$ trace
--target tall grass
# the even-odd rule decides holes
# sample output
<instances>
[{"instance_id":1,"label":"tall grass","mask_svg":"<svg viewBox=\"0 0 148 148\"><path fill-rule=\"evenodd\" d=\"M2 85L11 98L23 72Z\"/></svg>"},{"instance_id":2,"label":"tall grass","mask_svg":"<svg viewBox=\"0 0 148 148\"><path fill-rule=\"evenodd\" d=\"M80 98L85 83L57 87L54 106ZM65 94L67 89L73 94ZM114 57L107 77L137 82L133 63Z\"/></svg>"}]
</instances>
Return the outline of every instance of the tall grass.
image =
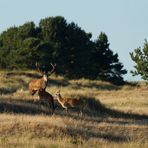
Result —
<instances>
[{"instance_id":1,"label":"tall grass","mask_svg":"<svg viewBox=\"0 0 148 148\"><path fill-rule=\"evenodd\" d=\"M88 147L135 147L148 147L148 117L147 100L148 96L147 91L147 86L143 83L129 83L123 86L118 86L105 82L94 80L83 79L75 80L69 80L62 77L50 76L47 91L49 92L54 96L57 90L61 89L62 96L78 98L83 99L83 117L79 116L76 110L71 109L68 113L62 109L55 99L56 109L54 115L52 115L46 106L39 108L38 101L38 96L36 95L32 98L28 91L28 84L31 79L40 77L40 74L32 71L1 71L0 74L0 147L8 148L9 147L39 148L48 147ZM36 98L36 102L32 101Z\"/></svg>"}]
</instances>

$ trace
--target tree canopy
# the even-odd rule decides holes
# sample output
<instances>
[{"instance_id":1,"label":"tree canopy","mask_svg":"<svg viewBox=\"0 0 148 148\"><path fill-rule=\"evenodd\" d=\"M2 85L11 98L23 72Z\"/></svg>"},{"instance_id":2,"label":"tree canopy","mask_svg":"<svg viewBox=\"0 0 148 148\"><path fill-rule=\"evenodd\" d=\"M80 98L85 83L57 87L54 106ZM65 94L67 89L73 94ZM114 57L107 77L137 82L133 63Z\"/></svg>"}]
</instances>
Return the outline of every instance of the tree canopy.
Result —
<instances>
[{"instance_id":1,"label":"tree canopy","mask_svg":"<svg viewBox=\"0 0 148 148\"><path fill-rule=\"evenodd\" d=\"M63 75L69 78L85 78L98 79L110 81L117 84L122 84L124 81L122 76L128 72L123 68L123 64L118 60L118 54L113 52L109 47L108 37L105 33L101 32L97 39L94 41L91 40L92 34L90 33L86 33L83 29L73 22L69 23L61 15L56 17L48 17L40 20L38 27L32 22L28 22L22 25L17 27L15 26L8 29L0 34L0 69L36 69L35 64L37 61L41 65L44 70L47 70L51 62L57 64L56 74Z\"/></svg>"},{"instance_id":2,"label":"tree canopy","mask_svg":"<svg viewBox=\"0 0 148 148\"><path fill-rule=\"evenodd\" d=\"M139 75L140 75L142 79L148 81L148 43L146 39L143 46L143 48L140 47L134 50L135 51L130 53L131 58L135 63L136 65L134 66L135 70L133 70L130 72L134 75L132 76Z\"/></svg>"}]
</instances>

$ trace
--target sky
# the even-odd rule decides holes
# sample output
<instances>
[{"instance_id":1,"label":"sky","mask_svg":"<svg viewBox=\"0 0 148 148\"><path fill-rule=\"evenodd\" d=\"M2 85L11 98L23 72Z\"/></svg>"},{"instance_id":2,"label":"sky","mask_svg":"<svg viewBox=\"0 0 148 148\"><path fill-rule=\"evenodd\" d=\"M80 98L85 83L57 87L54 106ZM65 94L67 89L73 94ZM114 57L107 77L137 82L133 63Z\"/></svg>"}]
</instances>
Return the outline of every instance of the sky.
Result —
<instances>
[{"instance_id":1,"label":"sky","mask_svg":"<svg viewBox=\"0 0 148 148\"><path fill-rule=\"evenodd\" d=\"M133 50L141 46L142 47L144 43L144 39L147 39L148 27L148 10L147 8L148 4L148 0L0 0L0 33L10 27L14 26L18 26L24 24L25 22L32 21L38 25L39 21L44 18L51 16L62 16L66 19L68 23L73 22L77 23L76 24L87 32L91 32L93 35L92 40L96 40L100 33L101 32L105 32L108 38L110 44L110 48L114 53L118 53L120 61L128 71L128 74L124 76L125 80L134 81L140 80L140 76L134 77L131 75L130 71L134 69L135 64L131 59L129 53L135 51Z\"/></svg>"}]
</instances>

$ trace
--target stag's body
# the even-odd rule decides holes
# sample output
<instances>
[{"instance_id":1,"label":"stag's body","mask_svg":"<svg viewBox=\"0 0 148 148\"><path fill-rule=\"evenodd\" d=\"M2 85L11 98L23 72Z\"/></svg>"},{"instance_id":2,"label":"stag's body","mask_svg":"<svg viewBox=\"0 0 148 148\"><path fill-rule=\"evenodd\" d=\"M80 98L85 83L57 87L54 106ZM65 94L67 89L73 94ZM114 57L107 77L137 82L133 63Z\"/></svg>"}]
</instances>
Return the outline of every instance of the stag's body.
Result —
<instances>
[{"instance_id":1,"label":"stag's body","mask_svg":"<svg viewBox=\"0 0 148 148\"><path fill-rule=\"evenodd\" d=\"M53 96L49 93L45 91L39 91L38 93L39 97L39 101L42 103L46 103L48 106L49 108L51 105L52 113L53 113L55 108L54 104L54 100Z\"/></svg>"},{"instance_id":2,"label":"stag's body","mask_svg":"<svg viewBox=\"0 0 148 148\"><path fill-rule=\"evenodd\" d=\"M29 90L31 94L32 95L33 95L38 91L45 91L46 87L47 87L48 79L46 75L43 75L43 77L39 79L33 80L29 83Z\"/></svg>"},{"instance_id":3,"label":"stag's body","mask_svg":"<svg viewBox=\"0 0 148 148\"><path fill-rule=\"evenodd\" d=\"M60 92L59 90L56 94L56 98L59 103L62 107L62 108L66 109L67 112L68 108L77 108L81 111L80 112L82 116L81 105L82 107L82 101L80 99L74 98L66 98L61 96Z\"/></svg>"},{"instance_id":4,"label":"stag's body","mask_svg":"<svg viewBox=\"0 0 148 148\"><path fill-rule=\"evenodd\" d=\"M42 78L34 80L32 80L29 84L29 90L32 96L33 95L38 91L38 92L41 91L45 91L47 86L48 80L48 75L50 75L54 72L55 68L56 65L52 65L51 63L52 69L49 73L47 72L42 72L44 73L42 77ZM40 71L38 67L38 63L37 65L38 71Z\"/></svg>"}]
</instances>

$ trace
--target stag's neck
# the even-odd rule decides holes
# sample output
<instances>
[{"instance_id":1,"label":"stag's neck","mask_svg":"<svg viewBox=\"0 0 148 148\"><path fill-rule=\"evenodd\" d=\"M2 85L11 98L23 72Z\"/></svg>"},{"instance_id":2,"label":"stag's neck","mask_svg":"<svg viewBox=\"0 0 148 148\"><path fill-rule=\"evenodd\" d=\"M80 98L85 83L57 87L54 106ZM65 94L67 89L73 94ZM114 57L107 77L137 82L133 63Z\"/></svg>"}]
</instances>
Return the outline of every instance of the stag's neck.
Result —
<instances>
[{"instance_id":1,"label":"stag's neck","mask_svg":"<svg viewBox=\"0 0 148 148\"><path fill-rule=\"evenodd\" d=\"M43 75L43 79L46 83L48 80L48 79L46 75Z\"/></svg>"}]
</instances>

